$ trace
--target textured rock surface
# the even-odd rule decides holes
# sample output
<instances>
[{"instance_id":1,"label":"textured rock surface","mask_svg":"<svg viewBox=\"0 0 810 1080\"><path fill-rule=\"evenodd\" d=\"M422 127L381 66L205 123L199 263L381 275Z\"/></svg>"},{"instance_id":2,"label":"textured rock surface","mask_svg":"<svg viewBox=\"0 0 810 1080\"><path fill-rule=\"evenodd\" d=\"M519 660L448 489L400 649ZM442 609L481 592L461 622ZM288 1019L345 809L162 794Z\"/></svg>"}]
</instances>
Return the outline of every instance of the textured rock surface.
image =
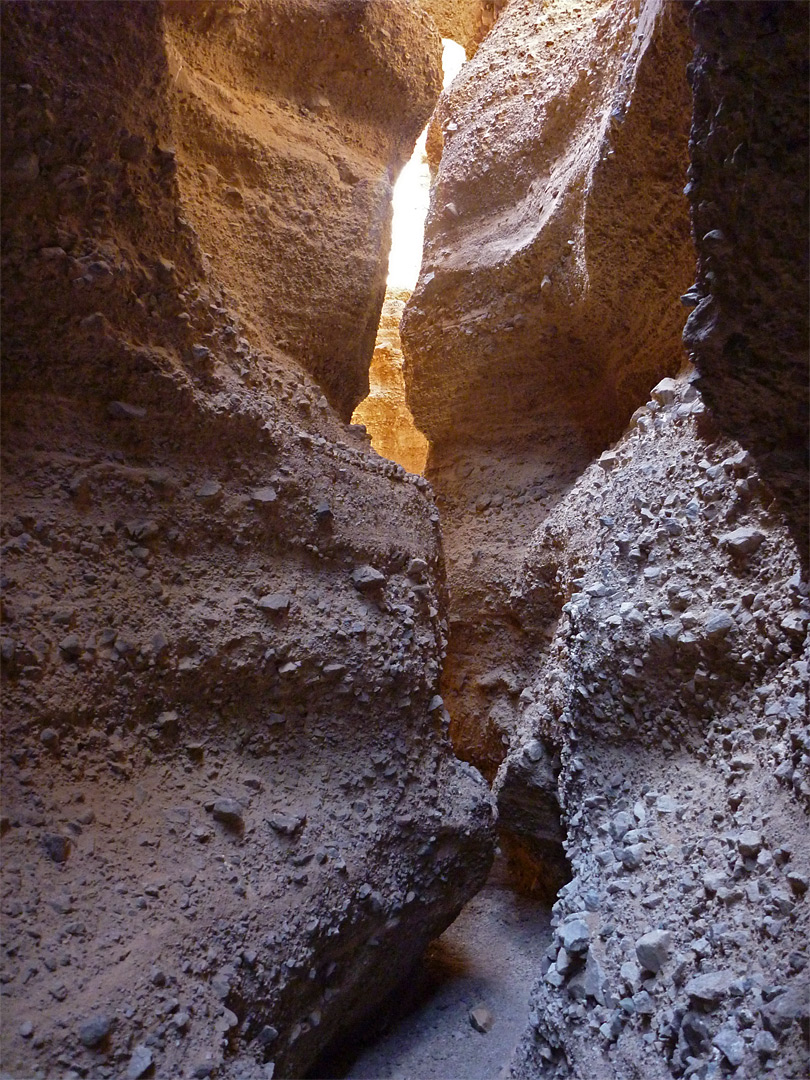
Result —
<instances>
[{"instance_id":1,"label":"textured rock surface","mask_svg":"<svg viewBox=\"0 0 810 1080\"><path fill-rule=\"evenodd\" d=\"M411 473L424 474L428 451L427 441L422 433L416 429L406 398L403 371L403 359L399 330L400 318L410 293L406 290L393 290L389 288L386 294L369 375L370 392L368 397L362 401L353 414L353 421L366 427L374 448L380 455L396 462Z\"/></svg>"},{"instance_id":2,"label":"textured rock surface","mask_svg":"<svg viewBox=\"0 0 810 1080\"><path fill-rule=\"evenodd\" d=\"M771 2L730 5L702 0L691 9L690 27L698 46L690 71L695 104L690 146L691 158L689 190L698 258L697 283L691 303L697 304L683 335L702 376L701 389L726 430L755 454L764 476L776 488L804 558L808 558L808 234L808 133L806 108L808 77L808 5Z\"/></svg>"},{"instance_id":3,"label":"textured rock surface","mask_svg":"<svg viewBox=\"0 0 810 1080\"><path fill-rule=\"evenodd\" d=\"M500 12L505 5L506 0L418 0L419 6L429 14L434 21L442 37L456 41L464 47L468 57L472 56L480 43L494 24Z\"/></svg>"},{"instance_id":4,"label":"textured rock surface","mask_svg":"<svg viewBox=\"0 0 810 1080\"><path fill-rule=\"evenodd\" d=\"M313 376L345 420L368 391L368 369L383 301L390 232L392 182L428 118L441 88L441 44L433 25L415 4L332 0L261 0L242 6L192 2L167 4L167 61L170 75L181 206L210 256L213 270L256 345L281 347Z\"/></svg>"},{"instance_id":5,"label":"textured rock surface","mask_svg":"<svg viewBox=\"0 0 810 1080\"><path fill-rule=\"evenodd\" d=\"M457 750L493 776L515 719L522 678L556 619L556 608L529 610L509 599L520 557L532 532L598 451L617 435L652 384L684 362L680 337L685 313L677 298L693 271L684 187L690 95L684 72L691 53L682 9L677 5L616 5L549 3L539 14L534 3L512 3L439 104L431 129L443 132L444 147L432 196L421 277L405 313L402 330L409 404L432 446L427 471L439 498L452 601L449 652L443 684Z\"/></svg>"},{"instance_id":6,"label":"textured rock surface","mask_svg":"<svg viewBox=\"0 0 810 1080\"><path fill-rule=\"evenodd\" d=\"M778 507L749 454L721 434L692 383L667 380L614 449L588 468L527 549L522 593L555 592L564 602L554 638L533 682L523 691L524 719L493 787L506 811L515 814L515 791L539 742L560 752L559 790L573 880L561 890L554 908L559 939L534 993L532 1025L512 1065L511 1076L596 1077L722 1075L733 1065L740 1077L760 1077L766 1060L780 1077L801 1077L806 1067L808 909L800 890L808 872L806 839L810 801L806 719L808 591ZM736 555L723 540L743 528L762 535L758 550ZM782 1001L790 1020L773 1022L769 1009ZM572 929L587 926L586 960Z\"/></svg>"},{"instance_id":7,"label":"textured rock surface","mask_svg":"<svg viewBox=\"0 0 810 1080\"><path fill-rule=\"evenodd\" d=\"M660 375L677 371L683 360L679 337L684 317L672 286L690 280L694 256L689 242L683 186L690 99L684 71L691 52L681 6L646 3L637 19L633 4L550 3L539 16L533 3L513 3L441 101L437 118L444 133L444 146L427 225L423 268L403 324L409 396L416 420L432 443L502 437L515 422L515 385L520 385L521 416L551 408L583 425L592 444L618 436L633 409Z\"/></svg>"},{"instance_id":8,"label":"textured rock surface","mask_svg":"<svg viewBox=\"0 0 810 1080\"><path fill-rule=\"evenodd\" d=\"M436 685L444 645L442 561L430 485L373 455L331 409L324 390L345 410L354 404L362 349L357 336L343 354L345 378L310 361L317 351L273 348L261 309L251 322L259 236L276 253L274 273L306 285L309 262L299 263L277 219L256 226L260 193L273 164L256 111L267 69L254 67L250 94L241 82L268 19L312 16L312 6L285 3L182 8L152 4L3 4L3 680L3 1067L15 1076L302 1076L337 1032L372 1008L485 879L492 849L492 801L478 774L450 754ZM340 289L357 294L340 318L355 320L361 298L373 323L373 281L385 244L342 246L353 221L371 230L387 215L388 176L420 126L434 74L433 34L407 6L362 4L350 10L373 30L363 59L369 88L391 87L385 30L424 51L424 69L374 111L352 78L352 99L328 62L321 80L350 114L344 140L267 88L267 106L296 165L287 181L303 208L326 197L319 179L360 161L318 242L322 263L346 268ZM208 195L191 168L208 159L246 169L245 131L252 123L257 174L220 174ZM301 61L317 39L302 32L279 43ZM221 44L215 85L212 53L192 47L196 24L205 44ZM350 6L319 7L343 26ZM363 181L372 171L383 186L371 200ZM370 259L367 271L351 271L356 252ZM300 307L314 318L316 289Z\"/></svg>"}]
</instances>

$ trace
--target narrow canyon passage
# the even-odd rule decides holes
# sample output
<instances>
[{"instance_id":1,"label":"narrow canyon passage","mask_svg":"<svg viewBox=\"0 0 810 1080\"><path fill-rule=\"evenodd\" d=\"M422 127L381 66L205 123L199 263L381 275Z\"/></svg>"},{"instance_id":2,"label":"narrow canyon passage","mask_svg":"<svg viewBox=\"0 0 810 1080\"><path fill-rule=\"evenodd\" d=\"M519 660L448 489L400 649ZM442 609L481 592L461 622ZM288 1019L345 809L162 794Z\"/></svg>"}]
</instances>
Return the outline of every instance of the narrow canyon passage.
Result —
<instances>
[{"instance_id":1,"label":"narrow canyon passage","mask_svg":"<svg viewBox=\"0 0 810 1080\"><path fill-rule=\"evenodd\" d=\"M438 1080L464 1076L465 1080L489 1080L500 1075L509 1062L527 1022L530 989L551 941L548 910L536 901L516 894L502 855L498 857L485 887L466 905L458 919L430 947L410 978L397 991L396 1000L375 1019L385 1025L379 1034L371 1022L344 1047L342 1054L329 1056L312 1076L344 1077L348 1080L382 1080L386 1078Z\"/></svg>"},{"instance_id":2,"label":"narrow canyon passage","mask_svg":"<svg viewBox=\"0 0 810 1080\"><path fill-rule=\"evenodd\" d=\"M805 1080L810 1062L810 812L808 470L808 5L777 0L157 0L21 0L0 5L3 322L0 825L0 1050L3 1080L362 1080ZM406 218L407 271L390 254L399 178L416 172L424 222ZM466 62L447 72L448 41Z\"/></svg>"}]
</instances>

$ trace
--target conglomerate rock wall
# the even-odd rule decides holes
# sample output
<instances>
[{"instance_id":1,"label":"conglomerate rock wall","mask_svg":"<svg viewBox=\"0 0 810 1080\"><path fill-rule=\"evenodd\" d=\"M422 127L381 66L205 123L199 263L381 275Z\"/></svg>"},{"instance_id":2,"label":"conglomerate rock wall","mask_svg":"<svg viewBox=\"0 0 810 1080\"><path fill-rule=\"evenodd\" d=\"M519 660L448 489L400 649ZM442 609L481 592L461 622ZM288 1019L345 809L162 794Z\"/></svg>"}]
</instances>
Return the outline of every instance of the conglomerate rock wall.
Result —
<instances>
[{"instance_id":1,"label":"conglomerate rock wall","mask_svg":"<svg viewBox=\"0 0 810 1080\"><path fill-rule=\"evenodd\" d=\"M806 400L805 309L796 302L806 274L806 127L797 110L805 96L806 6L696 4L691 15L699 47L693 64L684 4L534 5L512 3L433 115L435 180L422 274L402 325L409 403L432 444L427 468L442 513L451 598L450 641L443 684L457 750L493 777L503 839L525 886L539 893L561 884L560 840L572 879L557 892L554 939L533 995L530 1021L508 1075L591 1078L805 1076L808 1062L808 749L808 587L797 545ZM677 295L694 274L681 189L687 180L699 257L697 286ZM688 69L695 94L691 178L687 177ZM688 368L680 337L686 306L698 304L684 335L700 371ZM784 311L778 281L790 279Z\"/></svg>"},{"instance_id":2,"label":"conglomerate rock wall","mask_svg":"<svg viewBox=\"0 0 810 1080\"><path fill-rule=\"evenodd\" d=\"M417 424L432 444L427 471L439 498L451 596L450 644L444 682L456 748L492 777L503 755L515 717L522 668L544 644L557 613L535 611L526 619L510 597L522 551L533 530L597 452L615 439L658 377L676 373L685 360L680 340L685 314L677 296L691 282L694 265L684 188L691 98L685 72L691 53L683 7L669 4L531 2L510 3L474 56L441 99L431 126L442 133L443 148L431 197L421 275L402 322L407 396Z\"/></svg>"},{"instance_id":3,"label":"conglomerate rock wall","mask_svg":"<svg viewBox=\"0 0 810 1080\"><path fill-rule=\"evenodd\" d=\"M494 785L503 824L542 860L538 820L553 796L535 778L554 768L572 877L554 904L555 937L532 997L531 1023L511 1066L512 1077L663 1078L686 1076L800 1077L806 1074L809 988L807 970L810 778L807 767L808 587L779 506L750 453L724 436L689 378L659 383L624 438L586 470L528 545L519 591L525 604L543 606L551 592L562 611L553 639L521 694L522 719Z\"/></svg>"},{"instance_id":4,"label":"conglomerate rock wall","mask_svg":"<svg viewBox=\"0 0 810 1080\"><path fill-rule=\"evenodd\" d=\"M437 32L407 3L310 4L281 1L237 5L3 4L3 749L3 1068L14 1076L302 1076L332 1039L374 1007L485 880L493 843L491 797L480 776L451 756L437 685L446 628L439 522L428 483L375 456L342 420L362 395L382 295L391 181L425 120L440 82ZM272 70L257 51L262 41L274 52ZM301 214L281 217L288 195Z\"/></svg>"}]
</instances>

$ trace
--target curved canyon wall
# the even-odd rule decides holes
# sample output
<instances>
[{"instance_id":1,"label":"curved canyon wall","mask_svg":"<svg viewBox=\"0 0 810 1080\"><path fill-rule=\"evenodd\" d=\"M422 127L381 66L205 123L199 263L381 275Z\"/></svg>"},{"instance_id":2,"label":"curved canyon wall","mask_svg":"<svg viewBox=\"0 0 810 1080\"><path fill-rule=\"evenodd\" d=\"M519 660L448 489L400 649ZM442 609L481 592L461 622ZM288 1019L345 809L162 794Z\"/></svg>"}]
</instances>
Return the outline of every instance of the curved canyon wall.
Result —
<instances>
[{"instance_id":1,"label":"curved canyon wall","mask_svg":"<svg viewBox=\"0 0 810 1080\"><path fill-rule=\"evenodd\" d=\"M549 4L511 3L475 55L441 99L431 127L444 141L431 201L421 276L404 316L402 331L408 399L417 425L432 443L427 472L435 488L442 516L451 597L450 648L443 681L457 751L494 776L515 721L522 673L553 628L557 608L526 610L510 598L523 549L532 532L594 456L615 439L658 377L676 373L684 361L680 337L685 315L677 294L691 282L694 262L683 188L690 103L685 71L691 52L683 8L667 4Z\"/></svg>"},{"instance_id":2,"label":"curved canyon wall","mask_svg":"<svg viewBox=\"0 0 810 1080\"><path fill-rule=\"evenodd\" d=\"M428 483L375 456L342 421L363 394L384 285L390 187L438 93L440 41L428 20L408 4L273 2L245 4L3 4L3 676L3 957L4 1068L14 1075L302 1076L334 1037L376 1005L485 879L493 845L492 799L478 774L452 757L437 687L446 623L438 518Z\"/></svg>"}]
</instances>

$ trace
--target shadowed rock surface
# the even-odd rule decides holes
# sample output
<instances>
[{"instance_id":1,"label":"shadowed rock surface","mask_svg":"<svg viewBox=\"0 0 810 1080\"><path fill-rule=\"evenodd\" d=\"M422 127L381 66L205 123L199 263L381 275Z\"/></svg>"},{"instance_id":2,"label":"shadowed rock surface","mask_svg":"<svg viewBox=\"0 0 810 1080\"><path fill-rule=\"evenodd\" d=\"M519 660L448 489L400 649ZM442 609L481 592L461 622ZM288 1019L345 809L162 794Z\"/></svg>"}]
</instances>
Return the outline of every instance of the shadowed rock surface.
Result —
<instances>
[{"instance_id":1,"label":"shadowed rock surface","mask_svg":"<svg viewBox=\"0 0 810 1080\"><path fill-rule=\"evenodd\" d=\"M369 453L328 404L349 413L362 392L384 287L390 183L426 118L439 87L439 35L407 4L156 5L148 4L3 5L3 629L4 716L3 771L4 1068L16 1076L90 1075L301 1076L336 1033L374 1007L485 880L493 849L491 798L479 775L453 759L435 700L444 640L444 586L438 522L428 483ZM282 211L286 196L321 215L315 240ZM339 76L349 58L362 67L368 94ZM276 44L272 69L259 63L257 49L267 35ZM318 70L324 31L336 46ZM270 327L290 337L289 351L270 341ZM286 295L295 296L295 325L283 314ZM328 353L317 353L329 313ZM400 93L378 93L400 77Z\"/></svg>"},{"instance_id":2,"label":"shadowed rock surface","mask_svg":"<svg viewBox=\"0 0 810 1080\"><path fill-rule=\"evenodd\" d=\"M755 454L763 474L777 492L805 562L808 558L808 451L808 289L808 110L808 5L765 2L732 5L703 0L692 7L689 23L698 48L689 70L695 101L690 145L691 161L688 189L698 261L697 277L690 301L694 306L683 338L701 374L701 389L723 427Z\"/></svg>"}]
</instances>

